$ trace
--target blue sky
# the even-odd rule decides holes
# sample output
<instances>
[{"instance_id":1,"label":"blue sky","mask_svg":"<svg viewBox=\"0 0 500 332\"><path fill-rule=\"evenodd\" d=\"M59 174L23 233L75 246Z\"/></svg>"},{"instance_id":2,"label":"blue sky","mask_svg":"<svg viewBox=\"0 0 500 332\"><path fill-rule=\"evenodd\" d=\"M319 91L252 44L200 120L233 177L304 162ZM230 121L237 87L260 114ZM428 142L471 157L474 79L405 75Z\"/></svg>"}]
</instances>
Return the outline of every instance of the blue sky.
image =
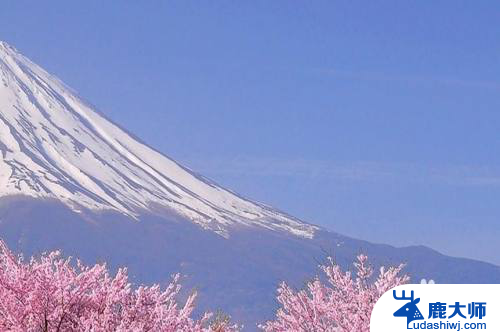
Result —
<instances>
[{"instance_id":1,"label":"blue sky","mask_svg":"<svg viewBox=\"0 0 500 332\"><path fill-rule=\"evenodd\" d=\"M65 2L5 1L0 12L0 37L67 83L107 115L166 154L246 196L271 204L303 219L357 238L397 245L425 244L448 254L476 258L500 264L500 81L500 3L493 1L456 1L195 1L109 1Z\"/></svg>"}]
</instances>

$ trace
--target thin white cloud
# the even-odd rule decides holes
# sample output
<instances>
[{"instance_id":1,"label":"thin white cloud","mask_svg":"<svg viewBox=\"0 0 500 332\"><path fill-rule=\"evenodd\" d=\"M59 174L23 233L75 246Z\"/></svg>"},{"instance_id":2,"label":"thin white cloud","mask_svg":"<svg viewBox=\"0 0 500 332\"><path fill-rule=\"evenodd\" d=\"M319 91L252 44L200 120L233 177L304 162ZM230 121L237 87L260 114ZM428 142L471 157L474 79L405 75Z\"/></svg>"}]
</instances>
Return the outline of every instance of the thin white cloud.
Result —
<instances>
[{"instance_id":1,"label":"thin white cloud","mask_svg":"<svg viewBox=\"0 0 500 332\"><path fill-rule=\"evenodd\" d=\"M452 86L457 86L487 89L500 90L500 82L488 80L472 80L468 79L444 77L430 76L398 75L389 74L380 72L354 72L342 70L328 69L317 69L319 70L314 70L314 72L331 76L332 78L367 81L379 81L404 83L425 84L430 84Z\"/></svg>"},{"instance_id":2,"label":"thin white cloud","mask_svg":"<svg viewBox=\"0 0 500 332\"><path fill-rule=\"evenodd\" d=\"M364 162L345 162L299 159L256 158L252 157L240 157L236 158L212 158L208 160L201 160L193 159L187 162L194 169L203 174L214 175L273 177L287 177L314 180L337 180L361 182L387 182L430 183L463 186L500 186L500 167L491 167L472 165L429 165L412 163Z\"/></svg>"}]
</instances>

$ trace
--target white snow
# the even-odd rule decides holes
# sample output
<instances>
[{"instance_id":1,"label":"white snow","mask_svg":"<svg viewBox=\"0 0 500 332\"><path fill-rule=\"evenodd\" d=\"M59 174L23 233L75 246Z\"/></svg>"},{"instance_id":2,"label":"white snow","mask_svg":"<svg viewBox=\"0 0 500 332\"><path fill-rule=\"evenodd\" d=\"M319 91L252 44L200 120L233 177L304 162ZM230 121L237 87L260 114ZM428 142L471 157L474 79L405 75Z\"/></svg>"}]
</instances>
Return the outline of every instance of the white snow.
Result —
<instances>
[{"instance_id":1,"label":"white snow","mask_svg":"<svg viewBox=\"0 0 500 332\"><path fill-rule=\"evenodd\" d=\"M114 210L133 217L137 216L144 210L152 211L151 205L164 207L194 222L223 236L229 236L230 227L234 225L257 226L273 230L290 232L294 235L311 238L317 228L286 215L269 207L243 198L208 181L137 140L95 111L61 82L5 43L0 41L0 196L21 195L58 199L78 213L83 207L93 210Z\"/></svg>"}]
</instances>

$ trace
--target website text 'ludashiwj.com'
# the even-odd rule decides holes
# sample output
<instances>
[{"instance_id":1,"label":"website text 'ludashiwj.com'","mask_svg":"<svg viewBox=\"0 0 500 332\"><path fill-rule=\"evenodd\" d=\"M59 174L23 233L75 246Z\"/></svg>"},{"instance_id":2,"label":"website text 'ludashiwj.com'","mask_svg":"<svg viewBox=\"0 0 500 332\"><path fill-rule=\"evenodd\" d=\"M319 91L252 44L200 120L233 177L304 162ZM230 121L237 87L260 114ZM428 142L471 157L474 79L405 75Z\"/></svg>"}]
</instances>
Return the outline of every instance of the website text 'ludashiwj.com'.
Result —
<instances>
[{"instance_id":1,"label":"website text 'ludashiwj.com'","mask_svg":"<svg viewBox=\"0 0 500 332\"><path fill-rule=\"evenodd\" d=\"M417 323L417 322L410 323L407 329L410 330L450 330L454 331L469 330L486 330L488 324L484 323L466 322L467 323L457 322L446 322L440 321L442 322L421 322Z\"/></svg>"}]
</instances>

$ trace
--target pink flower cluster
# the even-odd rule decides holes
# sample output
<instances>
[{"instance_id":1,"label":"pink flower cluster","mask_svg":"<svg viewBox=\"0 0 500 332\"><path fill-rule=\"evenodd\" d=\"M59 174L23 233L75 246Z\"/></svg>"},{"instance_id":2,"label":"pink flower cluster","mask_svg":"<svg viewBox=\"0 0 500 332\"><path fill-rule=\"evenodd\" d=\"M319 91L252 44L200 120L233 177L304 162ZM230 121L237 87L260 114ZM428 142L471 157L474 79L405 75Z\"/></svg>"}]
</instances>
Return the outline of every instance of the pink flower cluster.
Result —
<instances>
[{"instance_id":1,"label":"pink flower cluster","mask_svg":"<svg viewBox=\"0 0 500 332\"><path fill-rule=\"evenodd\" d=\"M328 282L325 286L318 278L308 283L306 289L296 292L284 282L278 289L278 300L282 307L277 312L275 320L266 323L260 327L267 332L320 332L369 332L370 316L376 302L385 292L399 285L407 283L410 279L406 275L400 276L403 265L386 269L382 267L377 278L372 282L373 269L367 265L367 256L360 255L354 264L357 271L354 280L350 272L344 272L330 259L330 264L322 267Z\"/></svg>"},{"instance_id":2,"label":"pink flower cluster","mask_svg":"<svg viewBox=\"0 0 500 332\"><path fill-rule=\"evenodd\" d=\"M180 289L179 275L175 275L167 288L162 290L159 286L132 288L128 280L126 269L120 269L114 277L110 275L105 265L98 264L88 268L78 261L74 264L68 259L62 258L59 252L44 254L38 259L33 258L28 262L13 254L0 239L0 331L81 331L96 332L119 331L202 332L239 332L240 327L231 323L228 318L222 316L211 319L212 315L208 313L198 320L192 318L196 293L189 296L182 306L178 301ZM330 259L330 264L322 267L327 279L326 285L317 278L307 284L306 289L297 292L283 282L278 290L278 300L281 305L274 320L259 326L266 332L353 332L368 332L371 312L376 302L382 294L394 287L408 282L408 276L400 276L403 265L387 269L381 268L377 278L373 278L373 269L367 265L367 256L359 255L355 264L357 272L354 279L350 272L344 272Z\"/></svg>"},{"instance_id":3,"label":"pink flower cluster","mask_svg":"<svg viewBox=\"0 0 500 332\"><path fill-rule=\"evenodd\" d=\"M176 303L180 288L178 275L176 275L166 289L162 290L159 286L132 288L128 280L126 269L120 269L115 276L111 277L105 265L98 264L92 267L87 267L78 262L75 267L68 259L62 259L58 251L44 255L39 259L32 259L27 263L12 253L2 241L0 244L0 331L7 331L129 331L196 332L222 332L237 331L238 327L230 325L227 320L217 320L215 325L210 323L210 314L206 314L199 320L191 319L196 293L190 295L183 305Z\"/></svg>"}]
</instances>

